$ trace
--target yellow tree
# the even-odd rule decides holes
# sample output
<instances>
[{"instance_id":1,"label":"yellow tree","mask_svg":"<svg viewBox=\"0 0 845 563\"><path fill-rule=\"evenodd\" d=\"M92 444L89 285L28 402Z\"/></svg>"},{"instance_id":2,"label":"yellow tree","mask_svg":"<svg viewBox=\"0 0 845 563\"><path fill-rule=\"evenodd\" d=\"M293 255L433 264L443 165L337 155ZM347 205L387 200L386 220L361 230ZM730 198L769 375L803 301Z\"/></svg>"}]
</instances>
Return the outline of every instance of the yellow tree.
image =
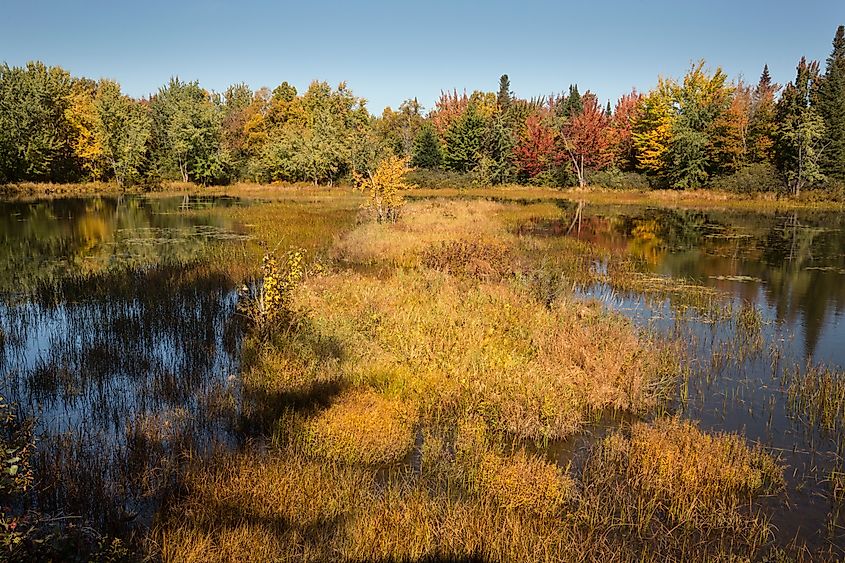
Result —
<instances>
[{"instance_id":1,"label":"yellow tree","mask_svg":"<svg viewBox=\"0 0 845 563\"><path fill-rule=\"evenodd\" d=\"M102 135L100 135L99 116L95 106L95 100L97 85L91 81L81 80L74 83L68 98L68 104L65 113L65 117L71 127L72 133L69 140L74 153L91 179L98 180L102 178L107 167L106 165Z\"/></svg>"},{"instance_id":2,"label":"yellow tree","mask_svg":"<svg viewBox=\"0 0 845 563\"><path fill-rule=\"evenodd\" d=\"M374 172L367 172L366 176L354 173L355 183L360 190L370 195L369 207L376 211L378 223L389 221L395 224L403 203L401 191L410 187L405 182L405 177L409 170L407 157L401 158L391 155L381 161Z\"/></svg>"},{"instance_id":3,"label":"yellow tree","mask_svg":"<svg viewBox=\"0 0 845 563\"><path fill-rule=\"evenodd\" d=\"M665 156L669 149L672 138L672 130L677 116L672 94L677 84L660 76L657 87L644 96L633 123L632 141L638 168L643 171L658 176L663 176L665 172Z\"/></svg>"}]
</instances>

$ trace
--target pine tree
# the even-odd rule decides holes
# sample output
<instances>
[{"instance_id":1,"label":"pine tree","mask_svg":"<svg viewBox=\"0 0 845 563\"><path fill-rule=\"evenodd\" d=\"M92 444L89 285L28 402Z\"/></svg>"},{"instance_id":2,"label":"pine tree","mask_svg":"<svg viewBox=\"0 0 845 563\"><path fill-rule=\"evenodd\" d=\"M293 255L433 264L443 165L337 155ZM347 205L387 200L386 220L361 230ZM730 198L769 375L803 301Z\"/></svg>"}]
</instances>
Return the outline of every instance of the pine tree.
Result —
<instances>
[{"instance_id":1,"label":"pine tree","mask_svg":"<svg viewBox=\"0 0 845 563\"><path fill-rule=\"evenodd\" d=\"M827 61L826 72L820 83L817 100L818 111L825 123L826 131L824 142L825 149L822 158L822 170L827 176L841 180L845 180L845 26L839 26L833 42L833 50Z\"/></svg>"},{"instance_id":2,"label":"pine tree","mask_svg":"<svg viewBox=\"0 0 845 563\"><path fill-rule=\"evenodd\" d=\"M440 143L433 125L426 121L422 126L414 141L412 162L412 166L421 168L434 169L439 167L442 159Z\"/></svg>"},{"instance_id":3,"label":"pine tree","mask_svg":"<svg viewBox=\"0 0 845 563\"><path fill-rule=\"evenodd\" d=\"M777 166L786 179L792 192L796 195L806 186L824 179L820 166L820 161L826 135L824 121L812 103L815 98L815 91L819 78L819 66L817 62L809 62L803 57L798 66L795 82L787 85L777 105L776 112L776 120L778 124L775 151L777 158Z\"/></svg>"},{"instance_id":4,"label":"pine tree","mask_svg":"<svg viewBox=\"0 0 845 563\"><path fill-rule=\"evenodd\" d=\"M507 74L503 74L500 78L499 85L499 91L497 97L498 106L501 112L506 112L510 107L512 100L512 94L510 90L510 82Z\"/></svg>"},{"instance_id":5,"label":"pine tree","mask_svg":"<svg viewBox=\"0 0 845 563\"><path fill-rule=\"evenodd\" d=\"M478 113L475 104L470 103L465 111L448 129L445 136L444 164L451 170L459 172L470 172L480 161L482 154L482 146L485 129L484 119Z\"/></svg>"},{"instance_id":6,"label":"pine tree","mask_svg":"<svg viewBox=\"0 0 845 563\"><path fill-rule=\"evenodd\" d=\"M500 114L492 118L486 129L483 142L483 160L486 164L486 178L490 184L501 184L509 182L514 178L516 171L513 160L514 138L505 120Z\"/></svg>"},{"instance_id":7,"label":"pine tree","mask_svg":"<svg viewBox=\"0 0 845 563\"><path fill-rule=\"evenodd\" d=\"M751 103L748 128L748 161L754 163L771 162L774 158L773 149L776 129L775 116L775 93L780 89L779 85L772 82L767 64L765 65L759 81L751 95Z\"/></svg>"},{"instance_id":8,"label":"pine tree","mask_svg":"<svg viewBox=\"0 0 845 563\"><path fill-rule=\"evenodd\" d=\"M583 110L583 105L582 98L578 90L577 84L570 85L569 94L566 99L565 108L565 116L568 117L579 115Z\"/></svg>"}]
</instances>

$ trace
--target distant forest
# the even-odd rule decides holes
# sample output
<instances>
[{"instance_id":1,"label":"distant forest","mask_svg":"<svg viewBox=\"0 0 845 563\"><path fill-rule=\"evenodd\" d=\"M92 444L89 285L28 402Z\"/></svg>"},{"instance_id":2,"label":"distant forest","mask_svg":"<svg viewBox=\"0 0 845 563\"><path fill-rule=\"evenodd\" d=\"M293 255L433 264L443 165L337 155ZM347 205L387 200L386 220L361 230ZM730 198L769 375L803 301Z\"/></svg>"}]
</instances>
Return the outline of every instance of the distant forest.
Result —
<instances>
[{"instance_id":1,"label":"distant forest","mask_svg":"<svg viewBox=\"0 0 845 563\"><path fill-rule=\"evenodd\" d=\"M0 64L0 183L114 181L122 185L154 185L165 179L216 185L238 181L335 183L371 169L390 153L408 159L419 185L491 185L516 183L533 185L679 188L718 187L740 191L778 191L796 194L807 188L842 189L845 184L845 27L838 27L826 64L800 59L794 80L784 86L773 83L766 66L755 85L728 78L721 68L711 69L702 61L693 65L681 80L660 77L652 91L628 93L612 104L573 84L563 93L525 99L514 95L507 75L501 76L497 93L445 91L428 113L415 98L375 116L344 82L335 88L315 80L303 94L285 81L273 90L236 84L221 92L208 92L197 83L173 78L148 99L134 99L123 94L119 83L71 76L66 70L34 61L21 68Z\"/></svg>"}]
</instances>

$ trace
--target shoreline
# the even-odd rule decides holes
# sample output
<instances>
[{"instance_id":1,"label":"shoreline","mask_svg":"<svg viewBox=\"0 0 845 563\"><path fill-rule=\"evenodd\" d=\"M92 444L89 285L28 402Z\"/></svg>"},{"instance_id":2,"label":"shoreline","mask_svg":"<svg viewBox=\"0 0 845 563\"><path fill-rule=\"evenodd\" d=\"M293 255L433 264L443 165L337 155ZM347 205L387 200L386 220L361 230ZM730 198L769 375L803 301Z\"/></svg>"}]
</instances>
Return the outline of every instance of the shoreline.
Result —
<instances>
[{"instance_id":1,"label":"shoreline","mask_svg":"<svg viewBox=\"0 0 845 563\"><path fill-rule=\"evenodd\" d=\"M414 198L488 198L512 200L530 199L583 201L587 203L611 205L647 205L663 207L713 209L729 209L755 211L792 210L845 211L845 201L825 198L813 191L798 197L781 197L768 193L748 196L719 190L700 189L692 190L617 190L598 187L576 188L558 188L512 185L499 186L464 188L417 188L405 191L404 195ZM242 183L218 186L203 186L191 183L169 182L154 190L145 190L138 187L123 188L112 182L72 183L71 184L29 183L0 185L0 198L11 200L26 200L45 197L63 197L125 194L150 196L195 195L230 196L253 198L282 199L319 196L330 196L355 191L351 186L344 184L330 186L307 184L264 184Z\"/></svg>"}]
</instances>

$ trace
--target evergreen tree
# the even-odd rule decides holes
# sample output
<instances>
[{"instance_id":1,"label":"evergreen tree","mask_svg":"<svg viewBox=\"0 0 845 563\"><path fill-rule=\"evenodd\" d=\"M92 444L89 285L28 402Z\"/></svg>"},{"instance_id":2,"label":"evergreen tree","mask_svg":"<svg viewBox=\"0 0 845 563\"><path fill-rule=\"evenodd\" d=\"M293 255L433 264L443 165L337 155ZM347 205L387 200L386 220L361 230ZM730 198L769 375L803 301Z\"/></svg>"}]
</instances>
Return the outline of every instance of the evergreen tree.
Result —
<instances>
[{"instance_id":1,"label":"evergreen tree","mask_svg":"<svg viewBox=\"0 0 845 563\"><path fill-rule=\"evenodd\" d=\"M435 169L439 167L442 159L440 143L433 125L429 122L425 122L422 126L414 141L413 154L411 165L415 167L430 169Z\"/></svg>"},{"instance_id":2,"label":"evergreen tree","mask_svg":"<svg viewBox=\"0 0 845 563\"><path fill-rule=\"evenodd\" d=\"M510 90L510 82L507 74L503 74L500 78L499 85L499 91L497 97L497 101L499 110L504 113L509 109L512 101L512 94Z\"/></svg>"},{"instance_id":3,"label":"evergreen tree","mask_svg":"<svg viewBox=\"0 0 845 563\"><path fill-rule=\"evenodd\" d=\"M774 160L773 148L776 129L775 116L775 93L779 90L780 86L772 82L767 64L765 65L759 81L752 93L748 129L748 160L753 163L770 162Z\"/></svg>"},{"instance_id":4,"label":"evergreen tree","mask_svg":"<svg viewBox=\"0 0 845 563\"><path fill-rule=\"evenodd\" d=\"M514 138L503 116L497 115L492 118L486 129L483 142L483 160L485 164L485 174L487 182L491 184L501 184L509 182L514 178L516 171L513 160Z\"/></svg>"},{"instance_id":5,"label":"evergreen tree","mask_svg":"<svg viewBox=\"0 0 845 563\"><path fill-rule=\"evenodd\" d=\"M817 101L818 112L824 120L826 131L824 142L825 149L822 158L822 170L827 176L841 180L845 180L845 26L839 26L833 42L833 50L827 61L826 72L820 83Z\"/></svg>"},{"instance_id":6,"label":"evergreen tree","mask_svg":"<svg viewBox=\"0 0 845 563\"><path fill-rule=\"evenodd\" d=\"M787 181L792 192L796 195L806 186L824 179L820 165L824 140L826 135L824 121L813 104L815 90L819 79L819 67L817 62L809 62L803 57L798 65L795 82L787 85L777 105L776 112L778 125L776 139L777 166Z\"/></svg>"},{"instance_id":7,"label":"evergreen tree","mask_svg":"<svg viewBox=\"0 0 845 563\"><path fill-rule=\"evenodd\" d=\"M579 115L583 110L583 105L582 98L579 92L577 84L569 86L569 94L566 99L565 110L565 116L568 117Z\"/></svg>"},{"instance_id":8,"label":"evergreen tree","mask_svg":"<svg viewBox=\"0 0 845 563\"><path fill-rule=\"evenodd\" d=\"M445 138L444 163L448 169L460 172L471 172L480 161L482 154L482 147L485 130L485 124L483 118L479 115L475 104L470 103L465 111L449 128L446 132Z\"/></svg>"}]
</instances>

